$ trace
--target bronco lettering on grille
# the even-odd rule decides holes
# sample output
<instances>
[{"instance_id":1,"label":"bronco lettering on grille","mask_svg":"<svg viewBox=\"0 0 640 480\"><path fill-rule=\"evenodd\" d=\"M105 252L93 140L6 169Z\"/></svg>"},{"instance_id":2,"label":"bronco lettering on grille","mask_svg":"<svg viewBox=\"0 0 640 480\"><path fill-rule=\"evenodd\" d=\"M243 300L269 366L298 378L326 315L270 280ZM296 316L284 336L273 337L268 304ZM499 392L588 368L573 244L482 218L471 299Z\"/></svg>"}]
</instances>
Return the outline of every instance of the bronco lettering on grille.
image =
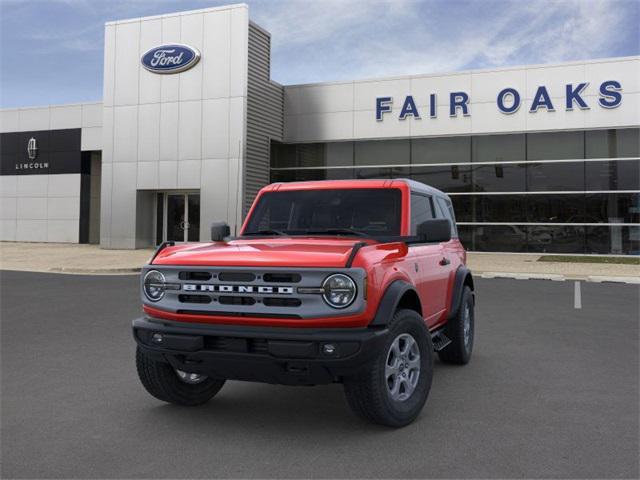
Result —
<instances>
[{"instance_id":1,"label":"bronco lettering on grille","mask_svg":"<svg viewBox=\"0 0 640 480\"><path fill-rule=\"evenodd\" d=\"M287 286L262 286L240 285L224 285L202 284L183 284L182 288L185 291L210 292L225 293L240 293L275 294L289 295L294 293L293 287Z\"/></svg>"}]
</instances>

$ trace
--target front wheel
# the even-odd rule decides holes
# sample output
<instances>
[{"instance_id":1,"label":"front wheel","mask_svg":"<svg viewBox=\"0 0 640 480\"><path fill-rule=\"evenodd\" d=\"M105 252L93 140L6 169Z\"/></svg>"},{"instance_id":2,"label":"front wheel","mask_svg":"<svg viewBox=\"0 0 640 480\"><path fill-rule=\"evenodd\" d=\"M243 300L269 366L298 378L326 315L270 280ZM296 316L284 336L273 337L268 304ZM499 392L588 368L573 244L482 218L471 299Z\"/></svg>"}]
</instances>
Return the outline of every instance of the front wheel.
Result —
<instances>
[{"instance_id":1,"label":"front wheel","mask_svg":"<svg viewBox=\"0 0 640 480\"><path fill-rule=\"evenodd\" d=\"M147 355L138 347L136 351L136 363L138 375L142 384L151 395L160 400L170 403L183 406L194 406L204 404L217 394L224 384L226 380L215 379L202 375L177 370L167 363L155 360Z\"/></svg>"},{"instance_id":2,"label":"front wheel","mask_svg":"<svg viewBox=\"0 0 640 480\"><path fill-rule=\"evenodd\" d=\"M353 411L360 416L372 422L393 427L402 427L412 422L420 413L428 396L432 381L433 371L433 362L431 337L423 319L417 312L410 310L400 310L395 314L391 323L387 342L371 363L358 375L344 380L346 398Z\"/></svg>"}]
</instances>

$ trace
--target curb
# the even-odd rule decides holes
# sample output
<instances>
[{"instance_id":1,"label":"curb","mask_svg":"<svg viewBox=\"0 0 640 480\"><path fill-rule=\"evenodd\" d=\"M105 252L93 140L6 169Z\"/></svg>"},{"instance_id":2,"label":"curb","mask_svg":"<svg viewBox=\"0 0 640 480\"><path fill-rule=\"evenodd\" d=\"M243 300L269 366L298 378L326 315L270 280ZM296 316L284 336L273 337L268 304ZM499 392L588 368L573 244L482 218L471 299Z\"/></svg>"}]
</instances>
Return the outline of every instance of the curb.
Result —
<instances>
[{"instance_id":1,"label":"curb","mask_svg":"<svg viewBox=\"0 0 640 480\"><path fill-rule=\"evenodd\" d=\"M559 274L520 273L492 272L478 272L477 274L480 278L493 279L499 278L504 279L531 280L571 281L584 281L594 283L601 283L605 282L631 284L640 284L640 277L628 276L595 276L591 275L585 276L567 276Z\"/></svg>"},{"instance_id":2,"label":"curb","mask_svg":"<svg viewBox=\"0 0 640 480\"><path fill-rule=\"evenodd\" d=\"M640 284L640 277L628 277L596 276L589 276L587 281L596 283L609 282L623 283L632 284Z\"/></svg>"},{"instance_id":3,"label":"curb","mask_svg":"<svg viewBox=\"0 0 640 480\"><path fill-rule=\"evenodd\" d=\"M140 267L122 268L88 269L83 268L65 267L54 267L49 269L49 272L56 273L63 273L86 274L123 274L140 273L141 269Z\"/></svg>"}]
</instances>

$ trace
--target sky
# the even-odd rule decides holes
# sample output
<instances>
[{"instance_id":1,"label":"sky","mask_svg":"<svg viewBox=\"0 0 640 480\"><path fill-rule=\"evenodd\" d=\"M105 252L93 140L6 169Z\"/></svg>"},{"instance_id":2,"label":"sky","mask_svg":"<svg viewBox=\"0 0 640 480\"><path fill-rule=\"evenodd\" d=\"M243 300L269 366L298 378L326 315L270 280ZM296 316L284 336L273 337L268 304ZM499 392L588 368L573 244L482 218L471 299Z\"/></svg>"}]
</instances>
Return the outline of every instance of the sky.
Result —
<instances>
[{"instance_id":1,"label":"sky","mask_svg":"<svg viewBox=\"0 0 640 480\"><path fill-rule=\"evenodd\" d=\"M640 54L640 0L509 0L248 0L250 18L272 34L272 78L283 85L413 74L442 73L480 68L549 63ZM32 106L102 100L104 23L108 21L203 8L239 2L207 0L0 0L0 107Z\"/></svg>"}]
</instances>

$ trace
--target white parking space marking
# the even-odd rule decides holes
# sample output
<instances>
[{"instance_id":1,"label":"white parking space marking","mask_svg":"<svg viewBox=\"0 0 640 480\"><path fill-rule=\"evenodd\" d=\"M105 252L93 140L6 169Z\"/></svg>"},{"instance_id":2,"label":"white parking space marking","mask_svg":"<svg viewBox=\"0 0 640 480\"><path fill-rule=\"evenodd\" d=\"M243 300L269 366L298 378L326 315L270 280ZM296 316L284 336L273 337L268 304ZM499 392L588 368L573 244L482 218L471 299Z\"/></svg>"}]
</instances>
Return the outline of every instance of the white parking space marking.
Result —
<instances>
[{"instance_id":1,"label":"white parking space marking","mask_svg":"<svg viewBox=\"0 0 640 480\"><path fill-rule=\"evenodd\" d=\"M579 281L575 281L574 286L574 308L577 309L581 309L582 307L581 292L581 282Z\"/></svg>"}]
</instances>

